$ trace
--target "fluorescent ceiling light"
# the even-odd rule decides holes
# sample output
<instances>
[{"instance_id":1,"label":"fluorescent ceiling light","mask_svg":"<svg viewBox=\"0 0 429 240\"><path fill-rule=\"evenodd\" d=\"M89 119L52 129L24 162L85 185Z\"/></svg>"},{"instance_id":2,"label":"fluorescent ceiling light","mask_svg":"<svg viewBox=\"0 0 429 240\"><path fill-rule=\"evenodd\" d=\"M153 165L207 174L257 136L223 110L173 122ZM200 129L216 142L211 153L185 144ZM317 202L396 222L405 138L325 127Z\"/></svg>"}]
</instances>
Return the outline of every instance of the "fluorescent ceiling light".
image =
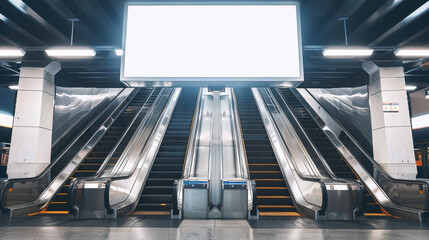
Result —
<instances>
[{"instance_id":1,"label":"fluorescent ceiling light","mask_svg":"<svg viewBox=\"0 0 429 240\"><path fill-rule=\"evenodd\" d=\"M155 80L166 81L166 77L170 81L191 80L198 78L246 78L255 81L261 81L260 78L288 78L301 79L302 69L300 41L298 23L298 14L296 5L287 5L279 3L274 5L260 5L217 5L134 5L128 6L125 37L124 62L122 68L122 79Z\"/></svg>"},{"instance_id":2,"label":"fluorescent ceiling light","mask_svg":"<svg viewBox=\"0 0 429 240\"><path fill-rule=\"evenodd\" d=\"M121 49L116 49L115 52L117 56L122 56L123 54L123 50Z\"/></svg>"},{"instance_id":3,"label":"fluorescent ceiling light","mask_svg":"<svg viewBox=\"0 0 429 240\"><path fill-rule=\"evenodd\" d=\"M417 89L417 86L407 85L406 88L406 90L411 91Z\"/></svg>"},{"instance_id":4,"label":"fluorescent ceiling light","mask_svg":"<svg viewBox=\"0 0 429 240\"><path fill-rule=\"evenodd\" d=\"M12 126L13 120L13 116L1 113L0 114L0 126L3 127L11 128Z\"/></svg>"},{"instance_id":5,"label":"fluorescent ceiling light","mask_svg":"<svg viewBox=\"0 0 429 240\"><path fill-rule=\"evenodd\" d=\"M54 48L45 50L46 54L51 57L62 58L60 57L67 58L71 58L88 57L92 57L96 55L96 54L95 50L88 48L77 48L71 47L73 48Z\"/></svg>"},{"instance_id":6,"label":"fluorescent ceiling light","mask_svg":"<svg viewBox=\"0 0 429 240\"><path fill-rule=\"evenodd\" d=\"M429 127L429 114L423 114L425 115L415 116L417 117L412 117L411 121L412 123L412 129L417 129Z\"/></svg>"},{"instance_id":7,"label":"fluorescent ceiling light","mask_svg":"<svg viewBox=\"0 0 429 240\"><path fill-rule=\"evenodd\" d=\"M372 49L364 48L344 47L340 48L336 48L332 47L333 48L325 48L323 51L323 55L329 57L358 57L371 56L374 50Z\"/></svg>"},{"instance_id":8,"label":"fluorescent ceiling light","mask_svg":"<svg viewBox=\"0 0 429 240\"><path fill-rule=\"evenodd\" d=\"M395 51L395 55L397 56L404 57L424 57L429 56L429 49L427 48L423 48L419 49L398 49Z\"/></svg>"},{"instance_id":9,"label":"fluorescent ceiling light","mask_svg":"<svg viewBox=\"0 0 429 240\"><path fill-rule=\"evenodd\" d=\"M18 90L18 85L11 85L8 87L12 90Z\"/></svg>"},{"instance_id":10,"label":"fluorescent ceiling light","mask_svg":"<svg viewBox=\"0 0 429 240\"><path fill-rule=\"evenodd\" d=\"M4 49L0 49L0 57L21 57L25 55L25 53L22 49L16 48L17 49L9 48L2 48Z\"/></svg>"}]
</instances>

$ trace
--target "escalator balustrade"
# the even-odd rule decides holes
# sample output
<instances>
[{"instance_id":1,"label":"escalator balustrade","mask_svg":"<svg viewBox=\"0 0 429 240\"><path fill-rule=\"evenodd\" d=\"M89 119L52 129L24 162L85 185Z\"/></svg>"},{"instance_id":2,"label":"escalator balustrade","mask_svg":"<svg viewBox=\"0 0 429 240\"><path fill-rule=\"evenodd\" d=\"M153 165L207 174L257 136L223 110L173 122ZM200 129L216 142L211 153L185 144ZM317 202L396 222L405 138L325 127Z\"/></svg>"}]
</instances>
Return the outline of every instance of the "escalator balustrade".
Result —
<instances>
[{"instance_id":1,"label":"escalator balustrade","mask_svg":"<svg viewBox=\"0 0 429 240\"><path fill-rule=\"evenodd\" d=\"M67 197L69 185L71 180L78 177L86 177L94 175L98 170L110 152L120 139L129 126L133 118L139 111L143 104L148 103L152 104L160 90L160 89L141 88L139 91L105 134L83 161L81 164L69 178L47 207L40 213L49 214L67 214ZM113 166L119 158L132 136L132 134L127 134L112 156L109 164ZM63 168L57 167L51 170L53 175L58 174ZM135 132L136 124L129 130L129 133ZM153 89L154 93L150 95ZM151 95L150 99L147 98Z\"/></svg>"},{"instance_id":2,"label":"escalator balustrade","mask_svg":"<svg viewBox=\"0 0 429 240\"><path fill-rule=\"evenodd\" d=\"M165 134L150 173L146 182L142 195L136 208L134 214L139 215L169 215L172 208L173 187L174 181L181 178L184 161L195 108L196 100L198 92L198 88L184 88L180 96Z\"/></svg>"},{"instance_id":3,"label":"escalator balustrade","mask_svg":"<svg viewBox=\"0 0 429 240\"><path fill-rule=\"evenodd\" d=\"M279 88L279 91L283 97L283 98L315 146L319 151L337 177L348 179L358 179L357 175L353 171L342 156L330 141L329 139L297 98L290 89L284 88ZM365 198L364 196L365 205L364 210L366 215L370 216L373 215L384 215L382 209L371 194L365 189Z\"/></svg>"},{"instance_id":4,"label":"escalator balustrade","mask_svg":"<svg viewBox=\"0 0 429 240\"><path fill-rule=\"evenodd\" d=\"M238 109L246 151L250 176L256 183L258 208L260 212L260 216L300 216L294 205L288 188L272 148L263 123L251 91L249 88L236 88L235 91Z\"/></svg>"}]
</instances>

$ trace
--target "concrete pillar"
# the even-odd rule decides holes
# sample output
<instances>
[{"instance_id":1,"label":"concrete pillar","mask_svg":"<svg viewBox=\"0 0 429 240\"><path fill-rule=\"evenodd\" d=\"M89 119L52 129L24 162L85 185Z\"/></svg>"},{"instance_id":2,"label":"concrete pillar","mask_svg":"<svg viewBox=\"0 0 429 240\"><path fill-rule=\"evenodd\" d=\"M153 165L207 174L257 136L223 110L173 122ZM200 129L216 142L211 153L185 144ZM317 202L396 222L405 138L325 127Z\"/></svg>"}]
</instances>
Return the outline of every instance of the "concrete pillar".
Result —
<instances>
[{"instance_id":1,"label":"concrete pillar","mask_svg":"<svg viewBox=\"0 0 429 240\"><path fill-rule=\"evenodd\" d=\"M401 179L415 179L417 173L417 169L414 156L414 147L410 122L408 101L405 86L405 80L403 66L388 67L370 62L363 62L363 68L369 75L369 101L371 117L373 148L374 158L391 177Z\"/></svg>"},{"instance_id":2,"label":"concrete pillar","mask_svg":"<svg viewBox=\"0 0 429 240\"><path fill-rule=\"evenodd\" d=\"M51 162L51 150L53 117L54 107L55 85L54 80L55 74L59 72L61 65L57 62L53 62L44 67L21 67L19 82L13 126L9 161L7 171L9 178L27 178L36 176L44 170Z\"/></svg>"}]
</instances>

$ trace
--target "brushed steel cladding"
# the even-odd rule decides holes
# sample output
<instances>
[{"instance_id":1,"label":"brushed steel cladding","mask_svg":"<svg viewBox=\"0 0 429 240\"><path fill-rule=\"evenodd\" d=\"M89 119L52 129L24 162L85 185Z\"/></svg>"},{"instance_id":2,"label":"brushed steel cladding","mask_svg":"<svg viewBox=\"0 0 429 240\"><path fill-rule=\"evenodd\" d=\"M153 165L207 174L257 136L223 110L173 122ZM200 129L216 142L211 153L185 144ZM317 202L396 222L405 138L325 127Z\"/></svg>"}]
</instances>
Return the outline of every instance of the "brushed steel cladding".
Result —
<instances>
[{"instance_id":1,"label":"brushed steel cladding","mask_svg":"<svg viewBox=\"0 0 429 240\"><path fill-rule=\"evenodd\" d=\"M114 99L122 89L120 88L76 88L56 87L55 100L55 106L53 119L52 140L53 146L59 140L67 135L72 134L70 130L78 131L79 125L82 129L85 125L81 124L86 120L87 116L91 115L91 111L95 110L96 112L101 111Z\"/></svg>"},{"instance_id":2,"label":"brushed steel cladding","mask_svg":"<svg viewBox=\"0 0 429 240\"><path fill-rule=\"evenodd\" d=\"M372 155L372 142L371 119L370 111L369 107L368 90L367 86L359 86L361 87L349 88L334 88L330 89L326 88L322 89L312 88L307 89L330 114L334 118L343 125L343 126L357 141L365 150Z\"/></svg>"}]
</instances>

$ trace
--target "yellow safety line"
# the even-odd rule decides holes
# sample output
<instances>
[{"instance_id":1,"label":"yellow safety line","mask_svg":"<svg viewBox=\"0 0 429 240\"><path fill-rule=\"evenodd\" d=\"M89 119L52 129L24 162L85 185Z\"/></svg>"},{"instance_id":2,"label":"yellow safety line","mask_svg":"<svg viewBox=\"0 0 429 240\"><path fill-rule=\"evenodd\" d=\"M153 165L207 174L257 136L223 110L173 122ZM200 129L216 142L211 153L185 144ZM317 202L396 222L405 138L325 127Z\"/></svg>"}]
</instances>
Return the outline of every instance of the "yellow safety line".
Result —
<instances>
[{"instance_id":1,"label":"yellow safety line","mask_svg":"<svg viewBox=\"0 0 429 240\"><path fill-rule=\"evenodd\" d=\"M295 208L295 206L291 205L259 205L256 207L261 208Z\"/></svg>"},{"instance_id":2,"label":"yellow safety line","mask_svg":"<svg viewBox=\"0 0 429 240\"><path fill-rule=\"evenodd\" d=\"M259 212L260 216L300 216L302 215L297 212Z\"/></svg>"},{"instance_id":3,"label":"yellow safety line","mask_svg":"<svg viewBox=\"0 0 429 240\"><path fill-rule=\"evenodd\" d=\"M292 197L288 196L257 196L257 198L271 199L271 198L275 199L273 198L284 198L288 199Z\"/></svg>"}]
</instances>

